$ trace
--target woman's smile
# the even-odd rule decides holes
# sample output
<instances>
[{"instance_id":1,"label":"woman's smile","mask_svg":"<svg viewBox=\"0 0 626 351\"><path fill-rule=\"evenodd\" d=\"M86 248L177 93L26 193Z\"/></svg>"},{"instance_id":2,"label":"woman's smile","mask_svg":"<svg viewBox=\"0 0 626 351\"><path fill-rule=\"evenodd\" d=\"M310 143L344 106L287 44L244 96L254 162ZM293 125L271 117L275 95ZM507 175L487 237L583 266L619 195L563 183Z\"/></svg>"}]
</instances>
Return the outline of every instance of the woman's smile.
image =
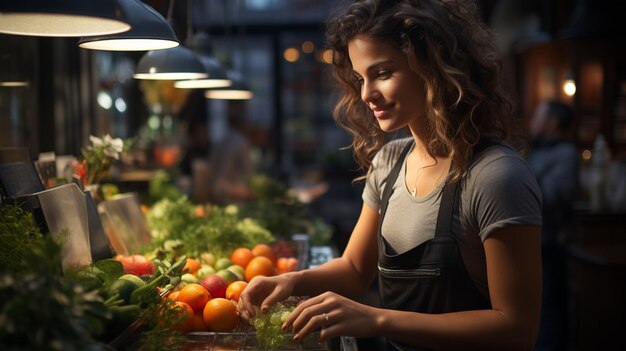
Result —
<instances>
[{"instance_id":1,"label":"woman's smile","mask_svg":"<svg viewBox=\"0 0 626 351\"><path fill-rule=\"evenodd\" d=\"M371 108L373 112L375 117L378 119L384 119L389 118L392 112L392 107L393 109L394 104L385 104L387 105L377 106L372 106Z\"/></svg>"}]
</instances>

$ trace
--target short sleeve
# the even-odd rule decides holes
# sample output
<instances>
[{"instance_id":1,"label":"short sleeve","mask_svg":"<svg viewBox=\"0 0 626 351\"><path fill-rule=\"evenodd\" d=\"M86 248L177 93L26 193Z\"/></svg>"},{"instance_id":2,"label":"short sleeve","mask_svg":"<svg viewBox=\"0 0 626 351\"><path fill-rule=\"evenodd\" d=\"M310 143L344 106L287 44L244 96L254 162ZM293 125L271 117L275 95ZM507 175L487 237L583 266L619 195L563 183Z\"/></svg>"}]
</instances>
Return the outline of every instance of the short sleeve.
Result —
<instances>
[{"instance_id":1,"label":"short sleeve","mask_svg":"<svg viewBox=\"0 0 626 351\"><path fill-rule=\"evenodd\" d=\"M364 203L374 210L379 211L381 206L382 196L387 177L400 156L404 147L413 140L410 138L394 139L383 146L374 157L366 178L366 182L362 196Z\"/></svg>"},{"instance_id":2,"label":"short sleeve","mask_svg":"<svg viewBox=\"0 0 626 351\"><path fill-rule=\"evenodd\" d=\"M472 169L468 178L469 191L470 197L469 202L470 216L469 223L476 228L483 242L493 231L509 225L533 224L541 225L541 191L532 172L524 159L512 150L502 151L503 147L499 146L493 149L499 150L478 161Z\"/></svg>"}]
</instances>

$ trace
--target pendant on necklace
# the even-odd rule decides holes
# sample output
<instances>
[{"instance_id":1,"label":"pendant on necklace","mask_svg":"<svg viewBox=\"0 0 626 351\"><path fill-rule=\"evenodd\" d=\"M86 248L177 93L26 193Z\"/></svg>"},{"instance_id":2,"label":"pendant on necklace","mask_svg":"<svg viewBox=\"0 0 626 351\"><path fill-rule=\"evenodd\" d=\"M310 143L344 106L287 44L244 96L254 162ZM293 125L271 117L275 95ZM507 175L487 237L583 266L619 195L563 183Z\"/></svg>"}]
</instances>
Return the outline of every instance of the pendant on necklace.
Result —
<instances>
[{"instance_id":1,"label":"pendant on necklace","mask_svg":"<svg viewBox=\"0 0 626 351\"><path fill-rule=\"evenodd\" d=\"M414 198L416 195L416 187L413 187L411 193Z\"/></svg>"}]
</instances>

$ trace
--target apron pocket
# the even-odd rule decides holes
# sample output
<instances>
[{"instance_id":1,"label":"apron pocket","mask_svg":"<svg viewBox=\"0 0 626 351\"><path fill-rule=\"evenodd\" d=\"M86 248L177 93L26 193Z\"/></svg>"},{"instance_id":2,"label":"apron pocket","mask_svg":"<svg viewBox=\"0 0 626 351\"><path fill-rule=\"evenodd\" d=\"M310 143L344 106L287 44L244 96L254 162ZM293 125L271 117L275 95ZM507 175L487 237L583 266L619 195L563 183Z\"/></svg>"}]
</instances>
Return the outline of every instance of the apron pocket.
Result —
<instances>
[{"instance_id":1,"label":"apron pocket","mask_svg":"<svg viewBox=\"0 0 626 351\"><path fill-rule=\"evenodd\" d=\"M390 278L409 279L422 278L437 277L441 275L441 270L439 267L429 268L400 269L391 269L382 267L378 264L378 269L381 275Z\"/></svg>"}]
</instances>

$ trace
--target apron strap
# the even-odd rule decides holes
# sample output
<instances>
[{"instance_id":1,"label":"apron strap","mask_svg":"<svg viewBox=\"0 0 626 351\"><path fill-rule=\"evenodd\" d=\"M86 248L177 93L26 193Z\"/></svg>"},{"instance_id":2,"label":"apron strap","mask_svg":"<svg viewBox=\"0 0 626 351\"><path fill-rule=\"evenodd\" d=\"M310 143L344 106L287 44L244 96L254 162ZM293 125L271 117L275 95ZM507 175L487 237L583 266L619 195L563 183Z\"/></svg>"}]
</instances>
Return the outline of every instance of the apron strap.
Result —
<instances>
[{"instance_id":1,"label":"apron strap","mask_svg":"<svg viewBox=\"0 0 626 351\"><path fill-rule=\"evenodd\" d=\"M382 227L382 220L386 212L389 200L393 192L393 186L396 181L405 159L415 140L411 140L404 148L401 153L394 167L385 180L386 182L382 197L380 216L381 219L380 224Z\"/></svg>"},{"instance_id":2,"label":"apron strap","mask_svg":"<svg viewBox=\"0 0 626 351\"><path fill-rule=\"evenodd\" d=\"M452 184L447 180L442 190L440 206L438 213L435 235L437 237L450 236L452 232L452 225L454 222L454 214L459 211L458 201L459 203L460 180ZM392 170L387 177L385 187L382 194L380 216L380 230L382 230L382 221L387 209L389 200L393 192L393 186L396 181L404 161L414 142L412 139L404 148ZM487 139L482 139L474 146L473 155L475 155L492 145L497 144L497 142Z\"/></svg>"},{"instance_id":3,"label":"apron strap","mask_svg":"<svg viewBox=\"0 0 626 351\"><path fill-rule=\"evenodd\" d=\"M452 184L447 180L442 191L439 210L436 224L435 237L439 237L450 236L452 232L452 224L454 221L454 214L458 211L459 191L459 181Z\"/></svg>"}]
</instances>

